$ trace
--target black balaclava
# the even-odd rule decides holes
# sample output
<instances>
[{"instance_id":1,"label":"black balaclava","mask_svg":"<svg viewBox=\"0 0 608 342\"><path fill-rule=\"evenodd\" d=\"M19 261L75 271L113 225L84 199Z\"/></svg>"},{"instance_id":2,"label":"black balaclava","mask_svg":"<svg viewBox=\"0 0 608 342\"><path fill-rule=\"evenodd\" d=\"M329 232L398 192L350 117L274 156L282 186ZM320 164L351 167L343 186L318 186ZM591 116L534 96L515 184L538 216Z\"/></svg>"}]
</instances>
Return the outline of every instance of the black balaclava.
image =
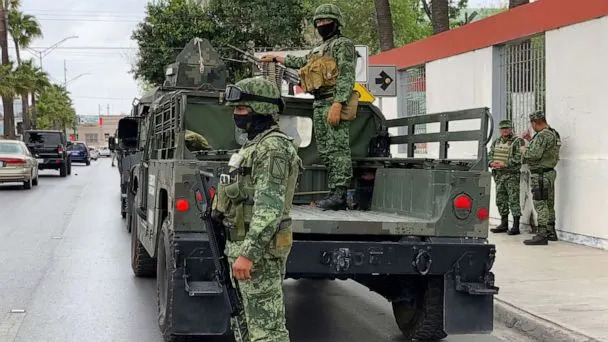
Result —
<instances>
[{"instance_id":1,"label":"black balaclava","mask_svg":"<svg viewBox=\"0 0 608 342\"><path fill-rule=\"evenodd\" d=\"M276 123L271 115L255 115L250 112L248 115L233 115L236 127L242 129L248 133L248 139L251 140L255 138L258 134L263 132L267 130L276 124Z\"/></svg>"},{"instance_id":2,"label":"black balaclava","mask_svg":"<svg viewBox=\"0 0 608 342\"><path fill-rule=\"evenodd\" d=\"M319 34L323 39L325 41L335 36L335 35L339 35L340 33L339 27L336 21L332 21L331 23L317 27L317 30Z\"/></svg>"}]
</instances>

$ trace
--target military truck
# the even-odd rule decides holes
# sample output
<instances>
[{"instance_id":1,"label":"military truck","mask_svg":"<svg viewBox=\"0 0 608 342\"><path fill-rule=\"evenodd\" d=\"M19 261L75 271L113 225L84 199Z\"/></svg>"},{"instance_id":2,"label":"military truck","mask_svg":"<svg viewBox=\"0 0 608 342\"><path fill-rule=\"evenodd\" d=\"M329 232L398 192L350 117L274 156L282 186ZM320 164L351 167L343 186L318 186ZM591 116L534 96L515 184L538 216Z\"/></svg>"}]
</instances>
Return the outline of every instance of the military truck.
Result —
<instances>
[{"instance_id":1,"label":"military truck","mask_svg":"<svg viewBox=\"0 0 608 342\"><path fill-rule=\"evenodd\" d=\"M129 194L129 189L132 189L131 182L135 167L140 161L142 152L142 148L138 144L138 137L141 121L148 113L154 99L159 93L158 88L154 88L144 93L142 97L138 99L134 99L131 115L120 119L118 125L115 137L110 137L108 144L111 151L115 153L118 169L120 176L121 202L121 216L124 218L133 211L128 206L129 201L126 198L134 193ZM127 230L130 231L130 225L127 223Z\"/></svg>"},{"instance_id":2,"label":"military truck","mask_svg":"<svg viewBox=\"0 0 608 342\"><path fill-rule=\"evenodd\" d=\"M369 103L361 103L350 130L354 177L349 193L349 211L322 211L309 204L327 193L327 171L320 161L312 134L312 100L285 97L286 108L277 119L282 129L295 137L305 169L300 176L292 211L294 243L287 265L287 278L352 279L380 294L392 303L396 323L407 339L442 339L449 334L489 333L493 328L493 295L497 293L492 271L496 250L487 240L490 178L486 165L486 146L490 136L491 118L487 107L388 120L377 107ZM226 71L221 59L206 40L195 40L187 46L167 73L171 80L164 87L165 93L155 101L148 116L142 122L138 145L143 147L142 161L137 165L132 183L136 195L133 200L131 264L136 276L156 276L159 325L165 340L172 341L182 336L209 336L229 334L239 308L223 251L225 239L222 226L212 219L210 208L220 176L228 171L228 160L244 141L243 133L234 127L230 108L223 101ZM478 157L471 159L448 159L449 142L474 141ZM191 151L185 144L185 130L199 133L208 140L212 150ZM415 158L416 143L439 143L439 159ZM476 130L449 131L450 124L462 120L476 123ZM416 125L435 124L440 127L437 133L416 134ZM402 145L408 153L406 158L391 157L390 146ZM390 127L407 134L393 136L387 134ZM190 90L183 89L187 82L194 86Z\"/></svg>"}]
</instances>

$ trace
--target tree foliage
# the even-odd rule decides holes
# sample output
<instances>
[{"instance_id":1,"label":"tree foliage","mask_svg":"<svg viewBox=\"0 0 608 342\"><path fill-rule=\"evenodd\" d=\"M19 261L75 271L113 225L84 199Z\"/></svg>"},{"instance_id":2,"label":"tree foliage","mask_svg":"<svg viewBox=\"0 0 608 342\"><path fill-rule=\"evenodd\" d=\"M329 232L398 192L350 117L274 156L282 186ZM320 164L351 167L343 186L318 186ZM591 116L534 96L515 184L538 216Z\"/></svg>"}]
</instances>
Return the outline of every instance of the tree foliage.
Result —
<instances>
[{"instance_id":1,"label":"tree foliage","mask_svg":"<svg viewBox=\"0 0 608 342\"><path fill-rule=\"evenodd\" d=\"M69 92L62 86L54 84L44 89L39 96L36 108L37 120L37 128L43 129L54 128L60 128L64 130L75 126L76 114Z\"/></svg>"}]
</instances>

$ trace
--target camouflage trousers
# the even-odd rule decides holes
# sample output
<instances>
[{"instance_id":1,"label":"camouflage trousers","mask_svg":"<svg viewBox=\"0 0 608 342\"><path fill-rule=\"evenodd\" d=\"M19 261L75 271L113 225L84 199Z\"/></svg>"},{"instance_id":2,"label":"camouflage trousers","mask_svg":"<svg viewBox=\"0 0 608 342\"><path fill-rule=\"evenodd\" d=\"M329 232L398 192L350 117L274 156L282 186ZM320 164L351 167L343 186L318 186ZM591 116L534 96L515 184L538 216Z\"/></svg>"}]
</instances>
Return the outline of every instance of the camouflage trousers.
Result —
<instances>
[{"instance_id":1,"label":"camouflage trousers","mask_svg":"<svg viewBox=\"0 0 608 342\"><path fill-rule=\"evenodd\" d=\"M350 186L350 182L353 174L351 157L350 140L349 135L350 121L341 121L337 127L331 126L327 121L327 116L332 103L330 100L319 100L314 102L313 122L317 149L323 163L328 168L329 188L334 189L338 187L346 188Z\"/></svg>"},{"instance_id":2,"label":"camouflage trousers","mask_svg":"<svg viewBox=\"0 0 608 342\"><path fill-rule=\"evenodd\" d=\"M238 281L240 292L242 298L249 336L249 342L290 342L289 335L286 326L283 287L283 283L285 272L286 259L280 258L263 258L257 263L255 263L251 274L252 279L245 281ZM234 265L235 258L229 257L230 266Z\"/></svg>"},{"instance_id":3,"label":"camouflage trousers","mask_svg":"<svg viewBox=\"0 0 608 342\"><path fill-rule=\"evenodd\" d=\"M510 209L512 216L517 217L521 216L520 195L520 175L519 171L515 172L493 171L493 174L496 185L496 203L500 216L507 216Z\"/></svg>"},{"instance_id":4,"label":"camouflage trousers","mask_svg":"<svg viewBox=\"0 0 608 342\"><path fill-rule=\"evenodd\" d=\"M531 185L534 207L538 215L538 235L547 237L549 233L547 226L550 225L554 226L555 222L555 214L554 205L555 195L554 188L556 176L556 171L547 171L549 172L539 173L532 172L531 177Z\"/></svg>"}]
</instances>

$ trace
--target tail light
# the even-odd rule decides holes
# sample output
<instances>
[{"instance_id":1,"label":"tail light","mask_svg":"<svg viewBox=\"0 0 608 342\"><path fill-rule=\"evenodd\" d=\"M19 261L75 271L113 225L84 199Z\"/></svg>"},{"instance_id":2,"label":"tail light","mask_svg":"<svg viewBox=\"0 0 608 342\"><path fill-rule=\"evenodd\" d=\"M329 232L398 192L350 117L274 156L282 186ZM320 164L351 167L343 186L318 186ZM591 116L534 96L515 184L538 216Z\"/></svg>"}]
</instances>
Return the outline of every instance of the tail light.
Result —
<instances>
[{"instance_id":1,"label":"tail light","mask_svg":"<svg viewBox=\"0 0 608 342\"><path fill-rule=\"evenodd\" d=\"M479 208L477 212L477 216L479 220L484 221L488 219L489 217L489 212L487 208Z\"/></svg>"},{"instance_id":2,"label":"tail light","mask_svg":"<svg viewBox=\"0 0 608 342\"><path fill-rule=\"evenodd\" d=\"M64 151L62 147L60 146L58 147L57 148L57 153L59 154L63 154Z\"/></svg>"},{"instance_id":3,"label":"tail light","mask_svg":"<svg viewBox=\"0 0 608 342\"><path fill-rule=\"evenodd\" d=\"M25 165L26 163L27 162L23 159L17 158L2 158L4 159L0 159L2 162L3 160L6 165Z\"/></svg>"},{"instance_id":4,"label":"tail light","mask_svg":"<svg viewBox=\"0 0 608 342\"><path fill-rule=\"evenodd\" d=\"M190 205L188 201L184 199L180 199L176 201L176 210L180 212L185 212L189 210L189 205Z\"/></svg>"},{"instance_id":5,"label":"tail light","mask_svg":"<svg viewBox=\"0 0 608 342\"><path fill-rule=\"evenodd\" d=\"M465 219L470 216L473 202L470 196L466 194L460 194L454 198L453 203L454 212L455 216L459 219Z\"/></svg>"},{"instance_id":6,"label":"tail light","mask_svg":"<svg viewBox=\"0 0 608 342\"><path fill-rule=\"evenodd\" d=\"M209 195L212 200L213 200L214 196L215 198L216 193L216 189L214 187L210 187L209 191Z\"/></svg>"}]
</instances>

